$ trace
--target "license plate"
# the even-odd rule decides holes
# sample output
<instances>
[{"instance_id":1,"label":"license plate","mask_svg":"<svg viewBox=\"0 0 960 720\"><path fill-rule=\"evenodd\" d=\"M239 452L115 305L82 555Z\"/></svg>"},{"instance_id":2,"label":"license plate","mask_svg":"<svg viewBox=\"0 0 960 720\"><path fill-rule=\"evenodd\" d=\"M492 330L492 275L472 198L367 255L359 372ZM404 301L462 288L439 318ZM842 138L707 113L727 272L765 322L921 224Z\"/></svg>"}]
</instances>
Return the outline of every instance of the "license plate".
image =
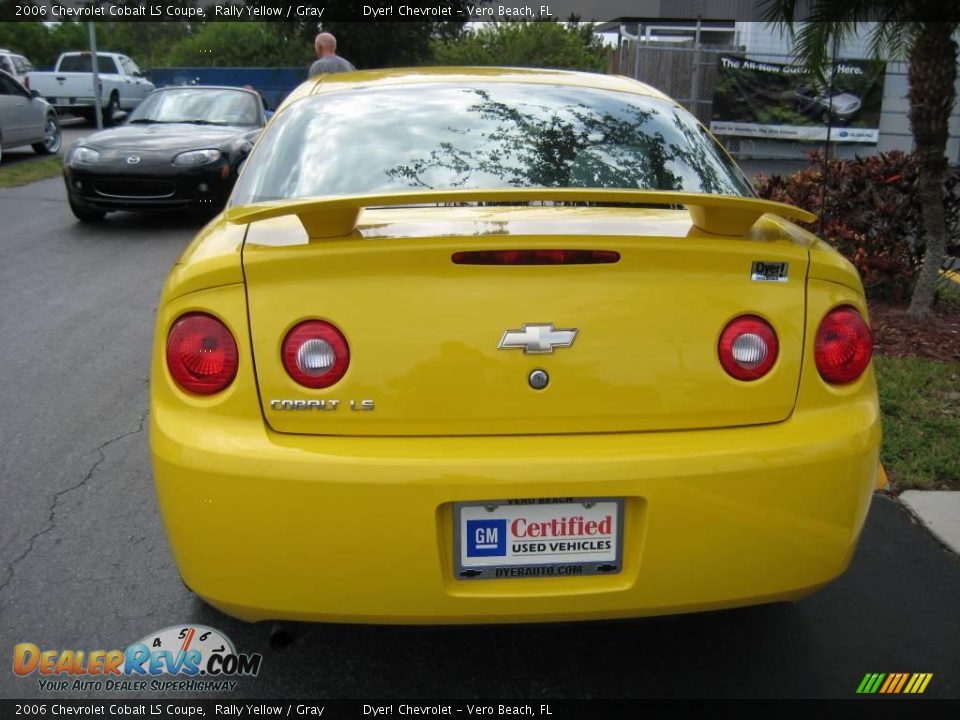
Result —
<instances>
[{"instance_id":1,"label":"license plate","mask_svg":"<svg viewBox=\"0 0 960 720\"><path fill-rule=\"evenodd\" d=\"M455 573L458 579L490 579L556 577L619 573L622 568L623 498L546 498L454 503L455 533L454 541Z\"/></svg>"}]
</instances>

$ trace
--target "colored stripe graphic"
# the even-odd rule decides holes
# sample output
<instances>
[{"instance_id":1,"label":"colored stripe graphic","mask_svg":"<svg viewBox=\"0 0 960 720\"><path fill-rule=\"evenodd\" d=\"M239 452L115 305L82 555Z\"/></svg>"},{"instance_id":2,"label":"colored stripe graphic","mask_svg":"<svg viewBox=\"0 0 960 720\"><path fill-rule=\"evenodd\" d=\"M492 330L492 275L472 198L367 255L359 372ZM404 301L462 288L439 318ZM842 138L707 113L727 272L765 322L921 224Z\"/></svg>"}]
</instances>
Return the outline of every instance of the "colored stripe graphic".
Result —
<instances>
[{"instance_id":1,"label":"colored stripe graphic","mask_svg":"<svg viewBox=\"0 0 960 720\"><path fill-rule=\"evenodd\" d=\"M890 692L899 693L908 679L909 675L906 673L902 673L900 679L895 688Z\"/></svg>"},{"instance_id":2,"label":"colored stripe graphic","mask_svg":"<svg viewBox=\"0 0 960 720\"><path fill-rule=\"evenodd\" d=\"M894 673L889 675L886 680L883 684L879 691L882 694L886 694L891 691L892 687L895 687L900 678L900 674Z\"/></svg>"},{"instance_id":3,"label":"colored stripe graphic","mask_svg":"<svg viewBox=\"0 0 960 720\"><path fill-rule=\"evenodd\" d=\"M922 694L926 689L932 678L933 673L866 673L855 691L859 694Z\"/></svg>"}]
</instances>

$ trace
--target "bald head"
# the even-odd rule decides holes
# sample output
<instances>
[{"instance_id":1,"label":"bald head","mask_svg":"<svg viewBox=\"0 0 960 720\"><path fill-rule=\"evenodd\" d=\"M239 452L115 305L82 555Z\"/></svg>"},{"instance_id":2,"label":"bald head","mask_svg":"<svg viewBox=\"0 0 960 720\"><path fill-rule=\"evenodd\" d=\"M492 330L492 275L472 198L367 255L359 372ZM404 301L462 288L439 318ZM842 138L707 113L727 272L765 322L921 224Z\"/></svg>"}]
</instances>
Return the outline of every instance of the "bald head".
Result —
<instances>
[{"instance_id":1,"label":"bald head","mask_svg":"<svg viewBox=\"0 0 960 720\"><path fill-rule=\"evenodd\" d=\"M334 36L326 31L317 35L315 39L315 48L317 56L321 58L334 55L336 51L336 40Z\"/></svg>"}]
</instances>

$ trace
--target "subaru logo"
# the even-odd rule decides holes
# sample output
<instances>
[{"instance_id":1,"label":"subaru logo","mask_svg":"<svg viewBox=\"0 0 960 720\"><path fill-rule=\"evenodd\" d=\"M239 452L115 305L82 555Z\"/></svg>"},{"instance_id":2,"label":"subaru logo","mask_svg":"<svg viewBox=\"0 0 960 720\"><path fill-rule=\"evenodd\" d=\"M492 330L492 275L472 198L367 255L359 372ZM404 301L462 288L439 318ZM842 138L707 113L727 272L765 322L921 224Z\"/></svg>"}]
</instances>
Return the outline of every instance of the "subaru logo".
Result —
<instances>
[{"instance_id":1,"label":"subaru logo","mask_svg":"<svg viewBox=\"0 0 960 720\"><path fill-rule=\"evenodd\" d=\"M141 159L140 156L135 155L131 155L126 158L126 163L133 165L140 163Z\"/></svg>"},{"instance_id":2,"label":"subaru logo","mask_svg":"<svg viewBox=\"0 0 960 720\"><path fill-rule=\"evenodd\" d=\"M498 349L511 349L516 348L523 349L525 354L546 354L553 353L555 347L568 347L572 345L579 329L555 329L551 322L550 324L524 324L522 330L509 330L504 333L498 345Z\"/></svg>"}]
</instances>

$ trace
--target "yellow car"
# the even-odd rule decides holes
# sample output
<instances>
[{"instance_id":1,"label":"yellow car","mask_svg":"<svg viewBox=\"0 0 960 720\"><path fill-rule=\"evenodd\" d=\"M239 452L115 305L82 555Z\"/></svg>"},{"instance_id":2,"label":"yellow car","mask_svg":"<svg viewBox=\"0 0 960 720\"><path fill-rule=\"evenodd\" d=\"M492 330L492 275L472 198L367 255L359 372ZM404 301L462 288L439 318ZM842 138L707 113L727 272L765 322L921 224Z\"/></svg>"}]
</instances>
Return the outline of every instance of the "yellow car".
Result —
<instances>
[{"instance_id":1,"label":"yellow car","mask_svg":"<svg viewBox=\"0 0 960 720\"><path fill-rule=\"evenodd\" d=\"M433 68L344 73L307 81L279 108L246 163L226 211L206 226L170 272L158 313L152 371L150 439L158 501L184 583L211 605L239 619L377 623L488 623L618 618L707 610L802 598L844 573L857 543L875 485L881 431L863 287L852 265L790 220L812 221L804 210L760 199L714 138L676 103L650 87L620 77L535 70Z\"/></svg>"}]
</instances>

